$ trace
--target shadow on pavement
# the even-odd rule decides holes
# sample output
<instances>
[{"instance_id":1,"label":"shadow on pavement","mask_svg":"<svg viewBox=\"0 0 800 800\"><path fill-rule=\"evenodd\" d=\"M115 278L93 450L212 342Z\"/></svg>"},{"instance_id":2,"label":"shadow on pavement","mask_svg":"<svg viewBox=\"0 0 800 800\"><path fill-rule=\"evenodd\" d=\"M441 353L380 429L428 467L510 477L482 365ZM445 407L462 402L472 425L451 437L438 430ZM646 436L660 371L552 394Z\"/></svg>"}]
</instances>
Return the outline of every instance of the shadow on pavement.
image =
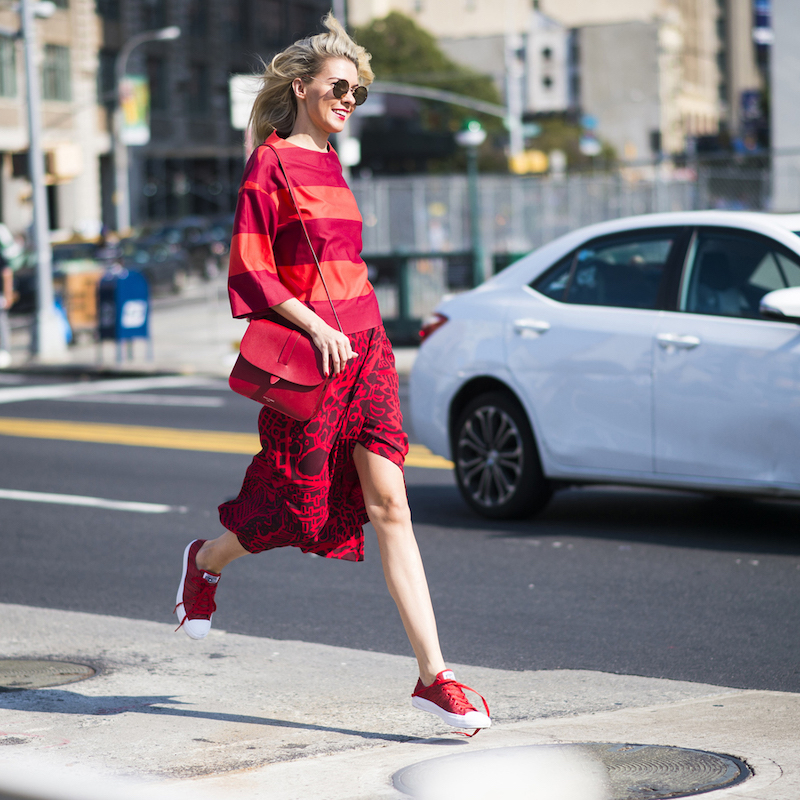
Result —
<instances>
[{"instance_id":1,"label":"shadow on pavement","mask_svg":"<svg viewBox=\"0 0 800 800\"><path fill-rule=\"evenodd\" d=\"M545 510L533 519L518 521L495 521L482 518L468 509L455 486L409 485L408 493L415 524L431 525L452 529L483 531L494 537L514 537L573 536L653 543L664 545L751 553L800 554L800 503L796 501L726 496L712 496L682 492L603 486L569 489L558 492Z\"/></svg>"},{"instance_id":2,"label":"shadow on pavement","mask_svg":"<svg viewBox=\"0 0 800 800\"><path fill-rule=\"evenodd\" d=\"M182 708L171 708L167 706L186 706L184 702L176 700L169 696L86 696L69 691L50 689L0 691L0 708L30 712L55 713L75 715L111 716L128 712L200 719L234 723L258 725L333 733L365 739L398 742L424 742L433 741L426 738L358 730L231 713L214 712Z\"/></svg>"}]
</instances>

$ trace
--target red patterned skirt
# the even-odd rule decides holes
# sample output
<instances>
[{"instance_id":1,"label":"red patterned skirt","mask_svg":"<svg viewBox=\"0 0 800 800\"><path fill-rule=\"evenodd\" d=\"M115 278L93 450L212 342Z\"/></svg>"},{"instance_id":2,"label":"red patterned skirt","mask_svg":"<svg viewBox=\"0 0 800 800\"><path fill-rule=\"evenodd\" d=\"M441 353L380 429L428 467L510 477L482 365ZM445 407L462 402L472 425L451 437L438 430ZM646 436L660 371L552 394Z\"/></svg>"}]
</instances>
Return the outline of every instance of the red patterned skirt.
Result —
<instances>
[{"instance_id":1,"label":"red patterned skirt","mask_svg":"<svg viewBox=\"0 0 800 800\"><path fill-rule=\"evenodd\" d=\"M266 407L260 411L258 425L262 448L248 468L238 497L219 506L221 524L236 535L243 547L252 553L285 546L293 546L326 557L363 561L363 526L368 520L353 455L356 443L390 460L402 469L409 444L403 429L398 393L398 379L391 346L382 327L348 335L357 356L330 384L319 413L309 421L299 422Z\"/></svg>"}]
</instances>

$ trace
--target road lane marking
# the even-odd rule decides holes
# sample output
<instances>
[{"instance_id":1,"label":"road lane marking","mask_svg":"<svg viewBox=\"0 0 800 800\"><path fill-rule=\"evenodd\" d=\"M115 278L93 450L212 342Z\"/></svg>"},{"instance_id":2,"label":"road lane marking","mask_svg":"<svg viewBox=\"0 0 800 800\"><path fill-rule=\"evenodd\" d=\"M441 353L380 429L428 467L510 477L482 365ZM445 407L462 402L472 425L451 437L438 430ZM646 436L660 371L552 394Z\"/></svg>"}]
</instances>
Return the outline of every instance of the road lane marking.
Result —
<instances>
[{"instance_id":1,"label":"road lane marking","mask_svg":"<svg viewBox=\"0 0 800 800\"><path fill-rule=\"evenodd\" d=\"M440 456L436 455L423 445L417 444L411 444L405 462L405 466L438 469L452 469L454 465L452 462Z\"/></svg>"},{"instance_id":2,"label":"road lane marking","mask_svg":"<svg viewBox=\"0 0 800 800\"><path fill-rule=\"evenodd\" d=\"M123 445L223 453L253 455L261 449L258 434L97 423L86 423L52 420L0 417L0 435L20 437ZM422 445L411 444L405 466L438 469L452 469L452 463L441 457L435 455Z\"/></svg>"},{"instance_id":3,"label":"road lane marking","mask_svg":"<svg viewBox=\"0 0 800 800\"><path fill-rule=\"evenodd\" d=\"M161 514L173 511L186 511L182 508L178 508L168 505L128 501L117 501L88 496L71 495L0 489L0 499L14 500L40 503L68 505L153 514Z\"/></svg>"},{"instance_id":4,"label":"road lane marking","mask_svg":"<svg viewBox=\"0 0 800 800\"><path fill-rule=\"evenodd\" d=\"M114 404L183 407L195 407L218 408L225 406L225 399L221 397L193 396L140 393L113 393L52 398L50 399L60 402L80 402Z\"/></svg>"},{"instance_id":5,"label":"road lane marking","mask_svg":"<svg viewBox=\"0 0 800 800\"><path fill-rule=\"evenodd\" d=\"M0 417L0 435L87 442L186 450L240 454L253 454L260 449L258 434L126 425L99 423L85 423L50 420Z\"/></svg>"},{"instance_id":6,"label":"road lane marking","mask_svg":"<svg viewBox=\"0 0 800 800\"><path fill-rule=\"evenodd\" d=\"M78 381L73 383L24 386L0 389L0 404L19 402L41 399L58 399L72 396L105 393L133 392L151 389L170 388L180 388L215 385L219 382L208 378L187 376L157 376L152 378L114 379L91 382Z\"/></svg>"}]
</instances>

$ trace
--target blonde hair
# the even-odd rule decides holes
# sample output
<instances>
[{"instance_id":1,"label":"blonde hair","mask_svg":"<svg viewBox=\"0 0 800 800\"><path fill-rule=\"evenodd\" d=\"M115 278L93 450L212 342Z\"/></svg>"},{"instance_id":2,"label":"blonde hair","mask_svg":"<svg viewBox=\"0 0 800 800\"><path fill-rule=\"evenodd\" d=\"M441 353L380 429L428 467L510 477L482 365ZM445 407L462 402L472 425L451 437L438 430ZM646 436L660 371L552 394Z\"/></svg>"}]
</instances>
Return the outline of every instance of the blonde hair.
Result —
<instances>
[{"instance_id":1,"label":"blonde hair","mask_svg":"<svg viewBox=\"0 0 800 800\"><path fill-rule=\"evenodd\" d=\"M297 113L297 103L291 83L298 78L304 79L318 75L329 58L344 58L349 60L357 67L360 85L368 85L375 79L370 64L371 56L364 47L357 45L350 37L332 13L328 13L321 22L328 32L314 35L298 41L276 55L266 67L262 77L262 84L253 106L249 122L255 144L263 142L273 130L284 136L290 133L294 125Z\"/></svg>"}]
</instances>

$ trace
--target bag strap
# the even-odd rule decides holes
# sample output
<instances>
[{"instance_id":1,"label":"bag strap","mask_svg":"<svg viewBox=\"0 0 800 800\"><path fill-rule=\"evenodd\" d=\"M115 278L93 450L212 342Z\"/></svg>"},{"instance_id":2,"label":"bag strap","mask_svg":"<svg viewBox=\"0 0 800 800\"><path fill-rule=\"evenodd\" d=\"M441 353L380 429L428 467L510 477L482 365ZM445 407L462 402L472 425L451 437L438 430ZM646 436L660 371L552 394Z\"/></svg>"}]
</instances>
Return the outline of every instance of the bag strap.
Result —
<instances>
[{"instance_id":1,"label":"bag strap","mask_svg":"<svg viewBox=\"0 0 800 800\"><path fill-rule=\"evenodd\" d=\"M337 314L321 268L319 260L313 246L300 209L295 197L292 186L285 168L276 148L272 144L265 143L275 154L282 172L286 181L292 202L297 212L305 237L310 249L322 283L329 301L333 315L339 329L343 334L343 329Z\"/></svg>"}]
</instances>

